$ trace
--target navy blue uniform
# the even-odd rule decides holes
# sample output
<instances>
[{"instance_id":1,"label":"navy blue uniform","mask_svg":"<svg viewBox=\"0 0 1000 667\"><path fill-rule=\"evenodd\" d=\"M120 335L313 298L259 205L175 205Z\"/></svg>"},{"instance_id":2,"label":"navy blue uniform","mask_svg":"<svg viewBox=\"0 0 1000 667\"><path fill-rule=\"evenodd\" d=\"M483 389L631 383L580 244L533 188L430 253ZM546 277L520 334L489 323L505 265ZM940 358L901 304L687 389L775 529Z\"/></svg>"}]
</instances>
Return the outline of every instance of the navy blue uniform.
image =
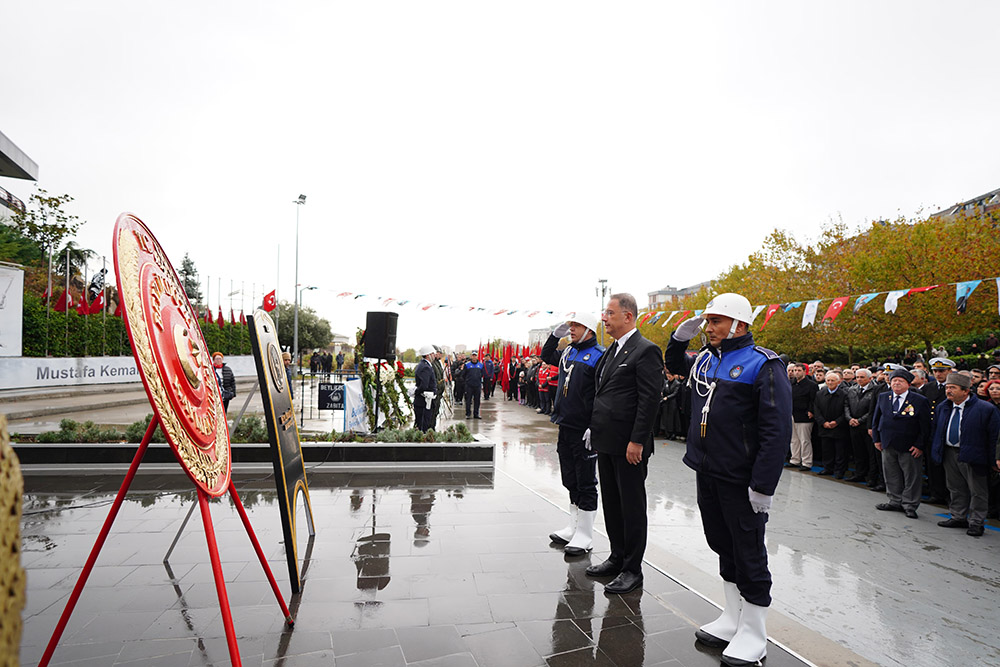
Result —
<instances>
[{"instance_id":1,"label":"navy blue uniform","mask_svg":"<svg viewBox=\"0 0 1000 667\"><path fill-rule=\"evenodd\" d=\"M768 514L754 512L748 498L748 487L763 495L774 496L793 431L791 386L784 363L774 352L754 345L751 333L724 341L719 348L705 346L694 361L686 355L687 342L671 338L664 357L670 372L687 376L691 385L691 420L684 463L696 471L698 500L707 542L720 557L720 573L724 580L735 583L744 599L757 606L769 606L771 581L764 544L764 529ZM708 413L703 411L708 400Z\"/></svg>"},{"instance_id":2,"label":"navy blue uniform","mask_svg":"<svg viewBox=\"0 0 1000 667\"><path fill-rule=\"evenodd\" d=\"M469 361L464 365L462 374L464 379L465 393L465 401L466 417L470 417L470 409L472 415L476 418L480 418L481 391L484 375L484 366L482 362L475 362Z\"/></svg>"},{"instance_id":3,"label":"navy blue uniform","mask_svg":"<svg viewBox=\"0 0 1000 667\"><path fill-rule=\"evenodd\" d=\"M422 359L415 368L416 389L414 399L415 426L422 431L427 431L431 426L433 419L430 402L425 399L423 392L434 392L437 387L436 376L432 364L426 359Z\"/></svg>"},{"instance_id":4,"label":"navy blue uniform","mask_svg":"<svg viewBox=\"0 0 1000 667\"><path fill-rule=\"evenodd\" d=\"M560 354L557 349L559 339L551 334L542 348L541 357L545 363L558 366L558 383L555 393L551 421L559 426L557 446L562 483L569 493L571 503L578 506L581 511L596 511L598 499L596 465L597 453L585 448L582 436L590 423L596 388L595 368L605 350L593 336L578 343L572 343Z\"/></svg>"}]
</instances>

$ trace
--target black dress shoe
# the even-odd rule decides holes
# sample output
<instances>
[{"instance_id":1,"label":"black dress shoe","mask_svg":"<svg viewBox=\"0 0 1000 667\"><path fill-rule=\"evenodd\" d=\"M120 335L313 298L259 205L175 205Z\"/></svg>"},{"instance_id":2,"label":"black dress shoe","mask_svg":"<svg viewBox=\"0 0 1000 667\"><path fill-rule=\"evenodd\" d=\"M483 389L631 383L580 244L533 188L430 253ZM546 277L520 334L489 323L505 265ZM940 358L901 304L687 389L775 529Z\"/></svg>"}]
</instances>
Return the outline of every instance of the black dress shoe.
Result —
<instances>
[{"instance_id":1,"label":"black dress shoe","mask_svg":"<svg viewBox=\"0 0 1000 667\"><path fill-rule=\"evenodd\" d=\"M906 517L912 519L917 519L918 517L916 510L912 509L905 509L904 512Z\"/></svg>"},{"instance_id":2,"label":"black dress shoe","mask_svg":"<svg viewBox=\"0 0 1000 667\"><path fill-rule=\"evenodd\" d=\"M967 531L967 535L977 537L984 536L984 526L980 525L969 527Z\"/></svg>"},{"instance_id":3,"label":"black dress shoe","mask_svg":"<svg viewBox=\"0 0 1000 667\"><path fill-rule=\"evenodd\" d=\"M862 476L856 475L846 479L845 481L852 483L865 483L866 479Z\"/></svg>"},{"instance_id":4,"label":"black dress shoe","mask_svg":"<svg viewBox=\"0 0 1000 667\"><path fill-rule=\"evenodd\" d=\"M630 572L621 572L614 580L605 586L605 593L612 594L626 594L642 586L643 582L643 575Z\"/></svg>"},{"instance_id":5,"label":"black dress shoe","mask_svg":"<svg viewBox=\"0 0 1000 667\"><path fill-rule=\"evenodd\" d=\"M872 488L872 491L879 492L881 493L886 491L886 488L884 484L878 484Z\"/></svg>"},{"instance_id":6,"label":"black dress shoe","mask_svg":"<svg viewBox=\"0 0 1000 667\"><path fill-rule=\"evenodd\" d=\"M830 476L834 475L834 471L823 470L818 473L816 473L820 476Z\"/></svg>"},{"instance_id":7,"label":"black dress shoe","mask_svg":"<svg viewBox=\"0 0 1000 667\"><path fill-rule=\"evenodd\" d=\"M969 526L967 520L963 519L950 518L938 522L937 525L941 527L952 528L968 528Z\"/></svg>"},{"instance_id":8,"label":"black dress shoe","mask_svg":"<svg viewBox=\"0 0 1000 667\"><path fill-rule=\"evenodd\" d=\"M617 576L622 571L622 565L609 559L599 564L590 566L585 571L588 576L595 577L610 577Z\"/></svg>"},{"instance_id":9,"label":"black dress shoe","mask_svg":"<svg viewBox=\"0 0 1000 667\"><path fill-rule=\"evenodd\" d=\"M922 502L933 504L937 504L941 505L946 504L945 500L939 497L935 496L930 496L927 500Z\"/></svg>"},{"instance_id":10,"label":"black dress shoe","mask_svg":"<svg viewBox=\"0 0 1000 667\"><path fill-rule=\"evenodd\" d=\"M884 511L892 511L903 512L904 510L902 506L888 503L882 503L875 506L877 510Z\"/></svg>"}]
</instances>

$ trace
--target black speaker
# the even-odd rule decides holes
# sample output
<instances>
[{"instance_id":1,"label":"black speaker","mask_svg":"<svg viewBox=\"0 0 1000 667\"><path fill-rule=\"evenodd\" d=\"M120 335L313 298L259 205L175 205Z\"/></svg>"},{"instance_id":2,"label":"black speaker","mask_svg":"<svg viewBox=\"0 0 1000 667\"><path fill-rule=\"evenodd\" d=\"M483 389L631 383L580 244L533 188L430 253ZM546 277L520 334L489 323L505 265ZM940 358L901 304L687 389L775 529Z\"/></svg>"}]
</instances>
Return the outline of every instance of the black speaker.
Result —
<instances>
[{"instance_id":1,"label":"black speaker","mask_svg":"<svg viewBox=\"0 0 1000 667\"><path fill-rule=\"evenodd\" d=\"M395 353L398 313L392 312L367 312L364 348L365 357L391 360L395 358Z\"/></svg>"}]
</instances>

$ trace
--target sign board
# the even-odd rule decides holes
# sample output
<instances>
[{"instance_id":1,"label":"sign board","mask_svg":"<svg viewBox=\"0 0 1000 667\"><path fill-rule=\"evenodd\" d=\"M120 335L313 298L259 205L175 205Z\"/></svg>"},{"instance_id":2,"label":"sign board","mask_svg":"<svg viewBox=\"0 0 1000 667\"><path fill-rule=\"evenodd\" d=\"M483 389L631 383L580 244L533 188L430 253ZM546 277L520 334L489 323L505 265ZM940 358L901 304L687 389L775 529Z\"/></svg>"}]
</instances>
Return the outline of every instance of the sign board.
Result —
<instances>
[{"instance_id":1,"label":"sign board","mask_svg":"<svg viewBox=\"0 0 1000 667\"><path fill-rule=\"evenodd\" d=\"M367 409L363 395L362 383L360 379L356 379L345 382L345 394L346 430L361 433L368 433L369 429L367 415Z\"/></svg>"},{"instance_id":2,"label":"sign board","mask_svg":"<svg viewBox=\"0 0 1000 667\"><path fill-rule=\"evenodd\" d=\"M328 383L322 382L318 384L318 410L345 410L345 388L343 383Z\"/></svg>"},{"instance_id":3,"label":"sign board","mask_svg":"<svg viewBox=\"0 0 1000 667\"><path fill-rule=\"evenodd\" d=\"M289 385L277 338L277 328L270 316L259 308L249 319L251 345L257 369L272 455L289 574L293 593L300 593L301 583L297 553L296 507L299 494L305 498L305 512L310 536L315 534L311 505L299 437Z\"/></svg>"},{"instance_id":4,"label":"sign board","mask_svg":"<svg viewBox=\"0 0 1000 667\"><path fill-rule=\"evenodd\" d=\"M0 264L0 357L20 357L22 353L22 337L24 274L23 269L12 266Z\"/></svg>"}]
</instances>

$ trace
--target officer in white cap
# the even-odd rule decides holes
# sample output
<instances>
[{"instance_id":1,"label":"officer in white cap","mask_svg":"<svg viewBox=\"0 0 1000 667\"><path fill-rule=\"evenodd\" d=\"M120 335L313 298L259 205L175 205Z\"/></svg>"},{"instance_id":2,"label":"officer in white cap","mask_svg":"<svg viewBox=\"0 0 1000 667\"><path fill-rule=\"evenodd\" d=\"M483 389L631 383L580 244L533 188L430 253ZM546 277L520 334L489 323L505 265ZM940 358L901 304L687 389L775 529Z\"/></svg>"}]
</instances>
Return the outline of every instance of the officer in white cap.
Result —
<instances>
[{"instance_id":1,"label":"officer in white cap","mask_svg":"<svg viewBox=\"0 0 1000 667\"><path fill-rule=\"evenodd\" d=\"M692 417L684 462L696 471L698 504L708 545L718 554L726 604L721 617L697 630L696 639L705 645L723 647L722 662L728 665L754 665L765 657L767 644L765 620L771 601L771 579L764 542L764 528L791 439L792 425L791 387L784 362L772 351L755 345L749 327L753 312L749 301L740 294L728 293L714 297L699 316L683 322L672 335L664 357L669 371L690 377ZM708 341L692 362L686 353L688 343L703 327Z\"/></svg>"},{"instance_id":2,"label":"officer in white cap","mask_svg":"<svg viewBox=\"0 0 1000 667\"><path fill-rule=\"evenodd\" d=\"M590 424L593 407L596 382L596 366L606 349L596 341L597 317L587 311L575 311L555 327L542 348L541 357L545 363L558 366L558 381L551 420L559 426L557 446L562 483L569 493L570 505L570 521L566 527L550 534L550 540L563 546L567 556L582 556L592 549L594 523L598 508L598 499L596 465L597 454L584 439ZM560 355L558 349L559 339L569 335L570 342Z\"/></svg>"},{"instance_id":3,"label":"officer in white cap","mask_svg":"<svg viewBox=\"0 0 1000 667\"><path fill-rule=\"evenodd\" d=\"M433 415L431 407L434 399L437 382L432 362L435 352L433 345L425 345L417 352L422 358L416 367L415 372L416 386L414 400L415 426L422 431L427 431L431 426Z\"/></svg>"}]
</instances>

